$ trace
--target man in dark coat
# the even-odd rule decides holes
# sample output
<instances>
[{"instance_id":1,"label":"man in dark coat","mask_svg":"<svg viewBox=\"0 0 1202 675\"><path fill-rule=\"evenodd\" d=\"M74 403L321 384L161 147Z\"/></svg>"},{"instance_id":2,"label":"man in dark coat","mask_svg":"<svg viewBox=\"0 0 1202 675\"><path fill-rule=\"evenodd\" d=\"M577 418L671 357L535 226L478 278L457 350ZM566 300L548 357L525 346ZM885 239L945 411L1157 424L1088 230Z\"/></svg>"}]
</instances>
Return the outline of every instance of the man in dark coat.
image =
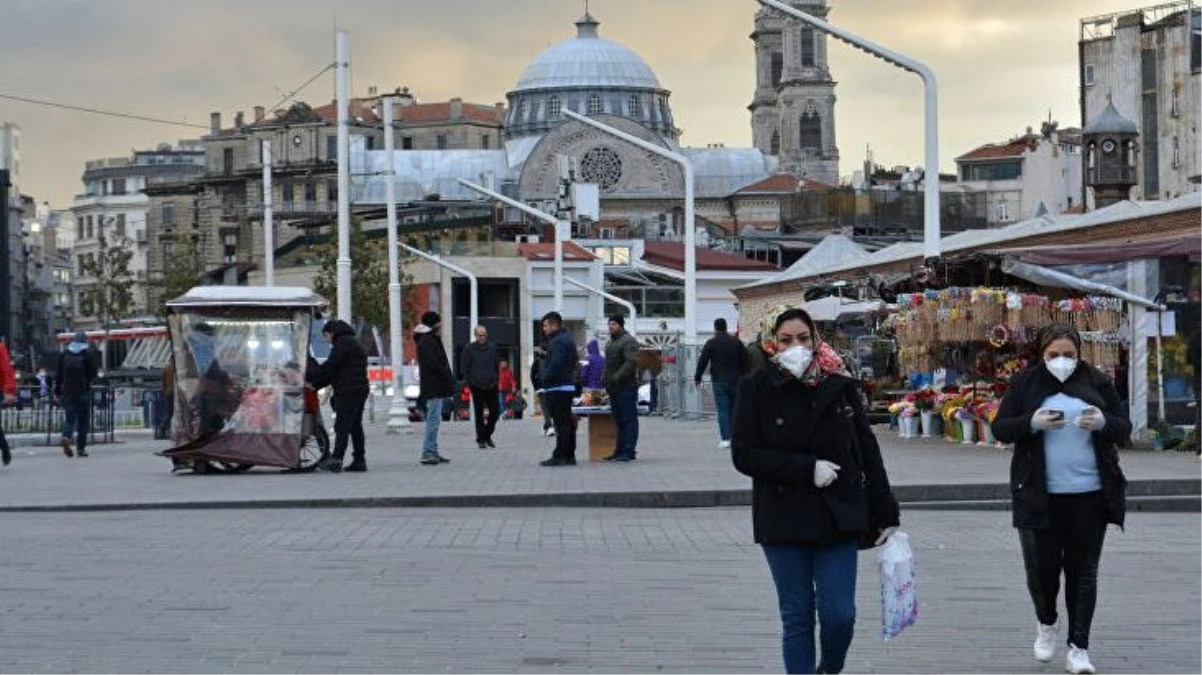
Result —
<instances>
[{"instance_id":1,"label":"man in dark coat","mask_svg":"<svg viewBox=\"0 0 1202 675\"><path fill-rule=\"evenodd\" d=\"M461 355L460 368L461 377L467 384L471 393L476 433L476 444L481 449L496 447L492 437L501 413L498 389L499 383L499 359L496 345L488 340L487 328L478 325L474 330L475 340L464 347Z\"/></svg>"},{"instance_id":2,"label":"man in dark coat","mask_svg":"<svg viewBox=\"0 0 1202 675\"><path fill-rule=\"evenodd\" d=\"M624 318L620 314L609 317L608 328L611 338L606 347L604 368L602 379L609 398L612 413L617 431L616 446L612 454L606 457L606 461L630 462L635 460L639 429L637 413L637 373L638 341L624 329Z\"/></svg>"},{"instance_id":3,"label":"man in dark coat","mask_svg":"<svg viewBox=\"0 0 1202 675\"><path fill-rule=\"evenodd\" d=\"M367 373L367 354L355 335L351 326L340 320L332 320L323 327L323 336L333 345L328 358L316 368L311 380L311 385L318 389L328 386L334 387L331 403L335 413L335 441L332 455L322 465L322 469L335 473L343 471L352 472L366 472L365 437L362 421L363 412L369 395L369 383ZM348 443L348 437L353 447L352 462L344 468L342 464Z\"/></svg>"},{"instance_id":4,"label":"man in dark coat","mask_svg":"<svg viewBox=\"0 0 1202 675\"><path fill-rule=\"evenodd\" d=\"M731 423L733 417L735 389L738 381L748 370L748 352L740 340L727 332L727 321L723 318L717 318L714 322L715 336L706 342L700 355L694 377L694 385L699 387L706 369L710 369L719 428L721 448L729 448L732 430Z\"/></svg>"},{"instance_id":5,"label":"man in dark coat","mask_svg":"<svg viewBox=\"0 0 1202 675\"><path fill-rule=\"evenodd\" d=\"M85 331L77 331L73 340L59 357L53 393L64 411L64 422L61 432L60 445L66 457L88 457L86 448L91 401L91 388L98 375L98 360L89 348L89 343ZM75 436L75 448L72 447L72 432Z\"/></svg>"},{"instance_id":6,"label":"man in dark coat","mask_svg":"<svg viewBox=\"0 0 1202 675\"><path fill-rule=\"evenodd\" d=\"M544 316L542 322L543 333L548 339L548 354L541 370L540 385L544 393L547 413L551 419L556 433L556 446L552 457L542 462L541 466L554 467L575 465L576 438L572 422L571 405L576 386L574 380L579 357L576 346L570 334L563 327L561 314L553 311Z\"/></svg>"},{"instance_id":7,"label":"man in dark coat","mask_svg":"<svg viewBox=\"0 0 1202 675\"><path fill-rule=\"evenodd\" d=\"M438 448L438 434L442 419L443 408L456 393L453 372L440 336L441 318L437 312L429 311L421 317L421 324L414 330L417 347L420 383L420 395L426 402L425 433L420 463L431 467L451 461L440 454Z\"/></svg>"}]
</instances>

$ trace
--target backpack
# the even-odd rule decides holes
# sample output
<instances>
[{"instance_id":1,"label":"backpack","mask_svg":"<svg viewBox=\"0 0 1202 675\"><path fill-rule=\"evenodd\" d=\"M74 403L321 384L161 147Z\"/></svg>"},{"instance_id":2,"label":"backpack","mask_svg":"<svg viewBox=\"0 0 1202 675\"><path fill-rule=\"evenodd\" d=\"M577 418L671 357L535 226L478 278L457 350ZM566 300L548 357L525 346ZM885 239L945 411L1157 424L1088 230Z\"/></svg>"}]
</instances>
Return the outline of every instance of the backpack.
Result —
<instances>
[{"instance_id":1,"label":"backpack","mask_svg":"<svg viewBox=\"0 0 1202 675\"><path fill-rule=\"evenodd\" d=\"M62 356L63 362L63 378L64 382L77 382L86 387L90 363L90 359L87 350L76 353L68 351Z\"/></svg>"}]
</instances>

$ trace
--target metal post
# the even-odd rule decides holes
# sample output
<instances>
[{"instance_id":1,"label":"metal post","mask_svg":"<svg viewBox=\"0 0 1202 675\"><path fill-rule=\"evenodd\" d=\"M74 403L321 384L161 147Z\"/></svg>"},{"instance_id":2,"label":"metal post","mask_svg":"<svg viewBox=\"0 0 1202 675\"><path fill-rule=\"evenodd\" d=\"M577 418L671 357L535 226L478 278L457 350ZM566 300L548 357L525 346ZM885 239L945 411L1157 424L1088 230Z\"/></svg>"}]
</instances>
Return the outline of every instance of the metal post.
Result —
<instances>
[{"instance_id":1,"label":"metal post","mask_svg":"<svg viewBox=\"0 0 1202 675\"><path fill-rule=\"evenodd\" d=\"M684 339L685 345L695 345L697 341L696 315L697 311L696 266L696 243L694 193L694 172L691 162L682 155L570 110L563 110L562 114L619 138L676 163L682 167L685 185L684 203L685 217L684 257L685 275L684 290L685 296Z\"/></svg>"},{"instance_id":2,"label":"metal post","mask_svg":"<svg viewBox=\"0 0 1202 675\"><path fill-rule=\"evenodd\" d=\"M629 301L604 291L580 282L574 279L568 278L566 282L593 294L614 302L626 308L630 313L630 327L628 331L632 336L637 336L637 311L635 306Z\"/></svg>"},{"instance_id":3,"label":"metal post","mask_svg":"<svg viewBox=\"0 0 1202 675\"><path fill-rule=\"evenodd\" d=\"M336 81L337 127L337 174L338 196L337 205L338 239L338 255L336 264L337 278L337 318L350 323L353 319L350 237L349 184L349 42L347 31L338 30L336 34L336 60L335 65Z\"/></svg>"},{"instance_id":4,"label":"metal post","mask_svg":"<svg viewBox=\"0 0 1202 675\"><path fill-rule=\"evenodd\" d=\"M263 219L265 258L265 286L275 286L274 251L274 236L272 166L271 141L264 140L261 147L262 151Z\"/></svg>"},{"instance_id":5,"label":"metal post","mask_svg":"<svg viewBox=\"0 0 1202 675\"><path fill-rule=\"evenodd\" d=\"M554 261L553 281L554 289L554 310L562 313L563 309L563 287L564 279L563 248L564 232L566 228L564 226L565 222L557 219L555 222Z\"/></svg>"},{"instance_id":6,"label":"metal post","mask_svg":"<svg viewBox=\"0 0 1202 675\"><path fill-rule=\"evenodd\" d=\"M400 279L395 185L394 148L394 123L395 97L385 97L382 102L383 106L384 143L387 164L386 175L386 200L389 277L389 298L390 354L393 373L392 382L394 390L388 415L387 432L393 434L412 431L405 405L402 374L404 366L402 312L402 289Z\"/></svg>"},{"instance_id":7,"label":"metal post","mask_svg":"<svg viewBox=\"0 0 1202 675\"><path fill-rule=\"evenodd\" d=\"M761 4L798 19L812 27L903 69L919 75L923 80L925 92L924 138L925 152L924 185L924 257L930 265L941 256L941 233L939 200L938 107L937 80L933 70L921 62L783 3L779 0L755 0Z\"/></svg>"}]
</instances>

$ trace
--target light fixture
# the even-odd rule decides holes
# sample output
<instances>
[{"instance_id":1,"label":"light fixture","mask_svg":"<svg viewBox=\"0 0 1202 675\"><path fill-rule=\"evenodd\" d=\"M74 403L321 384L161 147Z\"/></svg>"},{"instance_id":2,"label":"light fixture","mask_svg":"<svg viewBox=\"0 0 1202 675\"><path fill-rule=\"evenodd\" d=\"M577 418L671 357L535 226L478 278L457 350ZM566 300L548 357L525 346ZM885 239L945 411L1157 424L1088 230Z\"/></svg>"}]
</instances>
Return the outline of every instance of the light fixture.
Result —
<instances>
[{"instance_id":1,"label":"light fixture","mask_svg":"<svg viewBox=\"0 0 1202 675\"><path fill-rule=\"evenodd\" d=\"M259 340L253 338L248 340L246 344L252 350L256 350L259 348L260 344Z\"/></svg>"}]
</instances>

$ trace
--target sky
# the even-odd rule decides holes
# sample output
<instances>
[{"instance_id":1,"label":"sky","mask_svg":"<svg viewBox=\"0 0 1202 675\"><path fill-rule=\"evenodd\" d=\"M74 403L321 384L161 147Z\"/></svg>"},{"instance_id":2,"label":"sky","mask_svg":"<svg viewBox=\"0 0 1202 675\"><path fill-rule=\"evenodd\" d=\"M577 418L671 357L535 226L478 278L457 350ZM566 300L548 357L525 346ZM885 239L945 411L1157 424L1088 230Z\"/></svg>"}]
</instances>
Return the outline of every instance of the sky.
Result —
<instances>
[{"instance_id":1,"label":"sky","mask_svg":"<svg viewBox=\"0 0 1202 675\"><path fill-rule=\"evenodd\" d=\"M353 95L406 85L424 103L457 97L488 105L503 100L525 66L545 48L575 35L574 21L584 13L581 0L0 0L0 93L207 125L210 112L221 111L227 127L236 111L273 105L333 60L335 26L349 30ZM954 158L984 143L1006 141L1052 116L1064 126L1079 126L1077 63L1078 22L1081 18L1144 6L1128 0L832 0L829 21L930 65L939 79L940 170L954 171ZM751 146L749 105L755 87L753 42L749 39L758 3L753 0L591 0L591 13L601 21L600 34L641 54L671 94L671 105L685 146ZM203 134L204 130L110 118L0 99L0 122L14 122L22 128L22 191L57 208L69 207L87 159L126 156L132 151ZM836 130L843 175L859 168L870 145L877 162L887 166L920 164L923 156L923 87L919 78L835 40L828 44L832 77L837 81ZM332 70L301 92L301 100L324 103L335 97Z\"/></svg>"}]
</instances>

